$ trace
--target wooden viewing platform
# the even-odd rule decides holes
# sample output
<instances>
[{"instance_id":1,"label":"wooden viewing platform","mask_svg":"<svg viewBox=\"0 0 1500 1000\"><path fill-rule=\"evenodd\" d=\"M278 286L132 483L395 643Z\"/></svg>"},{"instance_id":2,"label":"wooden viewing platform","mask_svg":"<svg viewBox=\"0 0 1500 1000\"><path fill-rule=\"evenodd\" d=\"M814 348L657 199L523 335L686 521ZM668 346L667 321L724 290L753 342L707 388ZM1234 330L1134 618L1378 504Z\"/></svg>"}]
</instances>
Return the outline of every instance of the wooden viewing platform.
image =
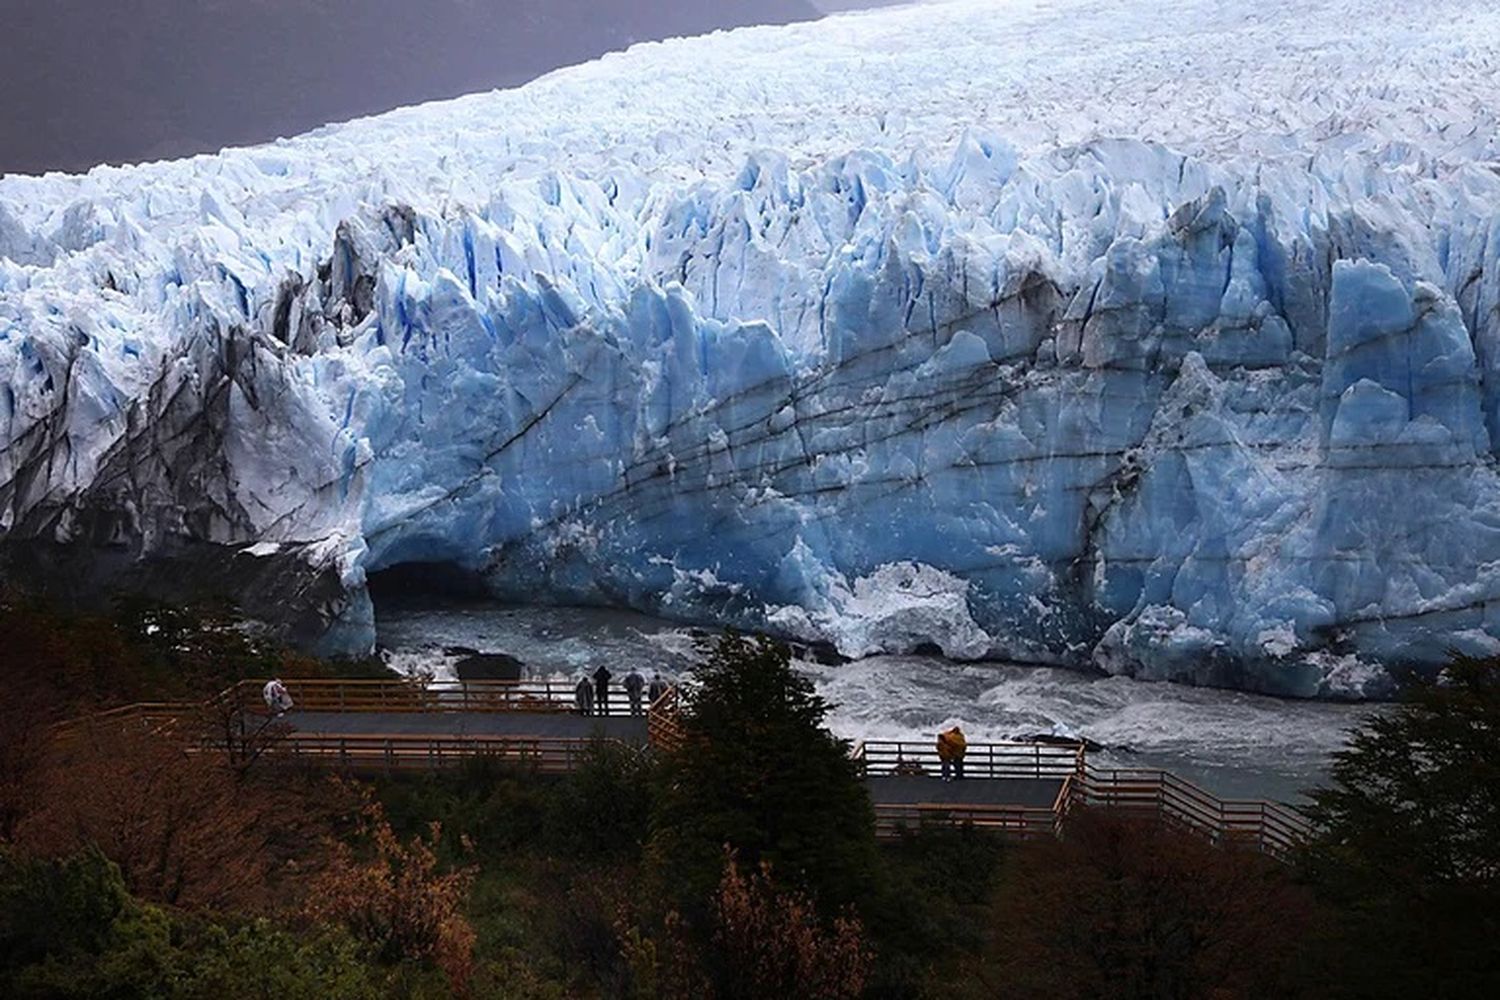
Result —
<instances>
[{"instance_id":1,"label":"wooden viewing platform","mask_svg":"<svg viewBox=\"0 0 1500 1000\"><path fill-rule=\"evenodd\" d=\"M206 704L135 704L61 725L57 732L64 741L89 726L104 725L138 731L165 732L197 719L204 732L224 732L220 741L261 739L268 758L362 772L386 773L447 767L478 756L512 761L550 773L568 772L601 740L657 752L677 750L686 740L678 719L679 692L674 688L633 717L623 689L610 699L607 714L582 715L574 708L573 683L538 681L474 681L428 685L406 680L318 680L285 680L295 708L285 716L271 721L261 700L262 681L242 681ZM964 759L964 779L942 783L935 742L864 741L852 749L874 806L879 836L888 838L927 824L965 825L1017 839L1058 836L1072 811L1101 807L1168 824L1219 844L1248 847L1278 858L1286 857L1311 832L1307 821L1292 807L1270 802L1224 800L1163 770L1101 768L1090 762L1082 746L1027 742L970 743Z\"/></svg>"}]
</instances>

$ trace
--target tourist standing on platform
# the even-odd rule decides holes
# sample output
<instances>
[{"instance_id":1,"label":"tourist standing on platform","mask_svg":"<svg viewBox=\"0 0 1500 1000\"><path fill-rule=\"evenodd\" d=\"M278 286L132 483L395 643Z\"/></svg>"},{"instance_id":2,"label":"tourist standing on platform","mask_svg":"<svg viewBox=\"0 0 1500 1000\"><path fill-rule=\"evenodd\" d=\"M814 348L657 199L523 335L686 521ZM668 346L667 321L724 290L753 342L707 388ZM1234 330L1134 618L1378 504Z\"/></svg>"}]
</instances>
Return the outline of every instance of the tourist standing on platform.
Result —
<instances>
[{"instance_id":1,"label":"tourist standing on platform","mask_svg":"<svg viewBox=\"0 0 1500 1000\"><path fill-rule=\"evenodd\" d=\"M661 676L659 671L654 671L648 690L648 704L653 705L665 695L668 689L668 684Z\"/></svg>"},{"instance_id":2,"label":"tourist standing on platform","mask_svg":"<svg viewBox=\"0 0 1500 1000\"><path fill-rule=\"evenodd\" d=\"M940 734L937 739L937 751L941 766L941 776L943 781L963 778L964 757L967 749L966 739L960 727L956 725L950 729Z\"/></svg>"},{"instance_id":3,"label":"tourist standing on platform","mask_svg":"<svg viewBox=\"0 0 1500 1000\"><path fill-rule=\"evenodd\" d=\"M575 688L575 703L578 711L581 715L588 716L593 713L593 688L587 675L581 675Z\"/></svg>"},{"instance_id":4,"label":"tourist standing on platform","mask_svg":"<svg viewBox=\"0 0 1500 1000\"><path fill-rule=\"evenodd\" d=\"M263 690L263 698L272 716L278 718L283 715L293 707L293 702L284 684L278 679L273 679L266 684Z\"/></svg>"},{"instance_id":5,"label":"tourist standing on platform","mask_svg":"<svg viewBox=\"0 0 1500 1000\"><path fill-rule=\"evenodd\" d=\"M642 716L642 700L646 685L645 680L636 668L632 668L625 678L623 684L629 700L631 716Z\"/></svg>"},{"instance_id":6,"label":"tourist standing on platform","mask_svg":"<svg viewBox=\"0 0 1500 1000\"><path fill-rule=\"evenodd\" d=\"M605 716L609 715L609 683L613 675L608 670L605 666L601 665L593 674L595 685L595 698L598 715Z\"/></svg>"}]
</instances>

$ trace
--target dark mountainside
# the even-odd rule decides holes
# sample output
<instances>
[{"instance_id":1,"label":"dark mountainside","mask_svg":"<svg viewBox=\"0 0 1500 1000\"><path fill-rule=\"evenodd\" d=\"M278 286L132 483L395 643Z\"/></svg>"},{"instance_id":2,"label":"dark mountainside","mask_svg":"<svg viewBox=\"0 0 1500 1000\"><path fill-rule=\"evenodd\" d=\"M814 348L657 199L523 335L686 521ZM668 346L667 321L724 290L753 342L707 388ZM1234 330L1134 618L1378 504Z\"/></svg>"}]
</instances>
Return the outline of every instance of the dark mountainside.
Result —
<instances>
[{"instance_id":1,"label":"dark mountainside","mask_svg":"<svg viewBox=\"0 0 1500 1000\"><path fill-rule=\"evenodd\" d=\"M640 41L704 33L718 28L816 19L820 13L806 0L724 0L711 4L685 0L279 0L55 0L2 0L8 50L0 74L0 172L82 171L100 162L121 163L175 157L294 135L323 124L476 91L516 86L560 66L572 65Z\"/></svg>"}]
</instances>

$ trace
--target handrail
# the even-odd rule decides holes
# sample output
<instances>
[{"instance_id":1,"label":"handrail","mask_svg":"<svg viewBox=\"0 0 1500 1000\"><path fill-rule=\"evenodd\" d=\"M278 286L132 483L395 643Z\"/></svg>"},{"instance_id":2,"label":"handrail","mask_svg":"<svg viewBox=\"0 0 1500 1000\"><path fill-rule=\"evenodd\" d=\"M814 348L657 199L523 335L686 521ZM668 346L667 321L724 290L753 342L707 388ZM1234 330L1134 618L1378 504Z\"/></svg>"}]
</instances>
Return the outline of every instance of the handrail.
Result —
<instances>
[{"instance_id":1,"label":"handrail","mask_svg":"<svg viewBox=\"0 0 1500 1000\"><path fill-rule=\"evenodd\" d=\"M282 680L296 708L306 711L353 713L362 712L577 712L575 681L550 679L454 681L431 686L406 678L376 679L294 678ZM595 702L591 715L632 716L632 703L622 685L613 687L604 713ZM224 694L250 704L258 703L264 681L241 681Z\"/></svg>"},{"instance_id":2,"label":"handrail","mask_svg":"<svg viewBox=\"0 0 1500 1000\"><path fill-rule=\"evenodd\" d=\"M597 740L591 738L491 735L355 734L293 732L278 740L271 752L273 757L334 766L346 770L429 770L452 766L477 758L513 760L548 774L572 771Z\"/></svg>"},{"instance_id":3,"label":"handrail","mask_svg":"<svg viewBox=\"0 0 1500 1000\"><path fill-rule=\"evenodd\" d=\"M1217 843L1248 843L1273 857L1284 858L1313 833L1311 823L1292 807L1260 800L1225 800L1167 771L1142 768L1099 768L1088 762L1083 747L1060 744L1000 742L970 743L964 757L965 780L1002 779L1062 780L1052 807L1044 810L1058 830L1073 807L1105 808L1140 813L1177 826ZM941 768L935 744L906 741L865 741L856 744L851 753L866 776L933 775ZM876 818L887 825L899 819L917 816L909 805L879 804ZM971 822L970 807L944 807L952 822Z\"/></svg>"},{"instance_id":4,"label":"handrail","mask_svg":"<svg viewBox=\"0 0 1500 1000\"><path fill-rule=\"evenodd\" d=\"M647 712L648 724L648 743L653 747L665 752L672 752L680 748L686 743L687 737L680 723L680 696L677 686L671 686L651 704Z\"/></svg>"},{"instance_id":5,"label":"handrail","mask_svg":"<svg viewBox=\"0 0 1500 1000\"><path fill-rule=\"evenodd\" d=\"M969 743L963 759L965 776L976 778L1063 778L1077 772L1083 765L1083 750L1081 746L1012 741ZM931 774L941 769L941 762L934 743L865 740L857 745L851 753L862 765L867 777L902 773Z\"/></svg>"},{"instance_id":6,"label":"handrail","mask_svg":"<svg viewBox=\"0 0 1500 1000\"><path fill-rule=\"evenodd\" d=\"M1140 812L1181 827L1215 842L1250 841L1265 853L1282 859L1313 833L1312 824L1293 807L1260 800L1224 800L1169 772L1146 769L1105 769L1088 765L1070 789L1071 804Z\"/></svg>"},{"instance_id":7,"label":"handrail","mask_svg":"<svg viewBox=\"0 0 1500 1000\"><path fill-rule=\"evenodd\" d=\"M976 804L941 802L919 802L915 803L879 803L875 807L877 837L888 838L898 835L902 830L933 823L967 826L1022 840L1037 839L1057 835L1057 821L1053 810L1045 807L999 804Z\"/></svg>"},{"instance_id":8,"label":"handrail","mask_svg":"<svg viewBox=\"0 0 1500 1000\"><path fill-rule=\"evenodd\" d=\"M909 820L945 820L1029 835L1042 816L1055 834L1073 808L1105 808L1151 816L1217 843L1248 844L1276 858L1284 858L1312 834L1312 824L1294 807L1265 801L1223 799L1167 771L1142 768L1101 768L1087 761L1083 746L1005 741L969 744L964 760L966 780L1003 779L1059 780L1060 787L1051 807L991 806L946 803L876 804L878 828L887 833ZM378 680L294 679L284 682L299 710L339 712L574 711L571 686L547 681L470 681L433 689L405 679ZM316 761L334 760L344 766L431 767L482 754L533 756L544 769L567 768L588 740L563 737L436 735L323 734L294 731L277 743L281 752ZM241 681L203 704L136 703L55 724L52 731L65 742L90 725L118 723L160 733L178 721L212 707L258 705L263 681ZM864 740L850 752L865 776L933 775L941 768L934 742ZM661 751L672 752L688 742L680 720L681 696L672 686L646 709L648 744ZM629 710L628 698L611 699L610 714Z\"/></svg>"}]
</instances>

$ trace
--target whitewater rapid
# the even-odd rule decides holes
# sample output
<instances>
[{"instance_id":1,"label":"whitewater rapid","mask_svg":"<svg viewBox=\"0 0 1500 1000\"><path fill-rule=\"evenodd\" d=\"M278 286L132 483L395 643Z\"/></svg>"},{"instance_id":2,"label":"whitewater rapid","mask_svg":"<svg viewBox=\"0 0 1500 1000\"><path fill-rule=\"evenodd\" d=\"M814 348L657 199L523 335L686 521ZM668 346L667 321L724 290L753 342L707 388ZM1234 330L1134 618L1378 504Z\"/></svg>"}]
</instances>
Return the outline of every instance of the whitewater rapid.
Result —
<instances>
[{"instance_id":1,"label":"whitewater rapid","mask_svg":"<svg viewBox=\"0 0 1500 1000\"><path fill-rule=\"evenodd\" d=\"M1293 801L1325 778L1330 755L1342 745L1345 732L1378 707L1281 699L1225 690L1093 675L1073 670L994 663L959 663L936 656L879 656L836 667L796 661L831 706L830 729L843 738L930 741L940 729L959 723L974 742L1022 738L1041 733L1075 734L1107 746L1092 759L1104 766L1166 768L1220 795ZM530 678L573 678L603 666L621 675L633 668L677 678L692 669L695 643L709 633L634 613L593 609L501 606L488 601L417 600L377 604L377 622L385 660L398 672L449 681L460 655L444 651L456 647L511 654L526 664Z\"/></svg>"}]
</instances>

